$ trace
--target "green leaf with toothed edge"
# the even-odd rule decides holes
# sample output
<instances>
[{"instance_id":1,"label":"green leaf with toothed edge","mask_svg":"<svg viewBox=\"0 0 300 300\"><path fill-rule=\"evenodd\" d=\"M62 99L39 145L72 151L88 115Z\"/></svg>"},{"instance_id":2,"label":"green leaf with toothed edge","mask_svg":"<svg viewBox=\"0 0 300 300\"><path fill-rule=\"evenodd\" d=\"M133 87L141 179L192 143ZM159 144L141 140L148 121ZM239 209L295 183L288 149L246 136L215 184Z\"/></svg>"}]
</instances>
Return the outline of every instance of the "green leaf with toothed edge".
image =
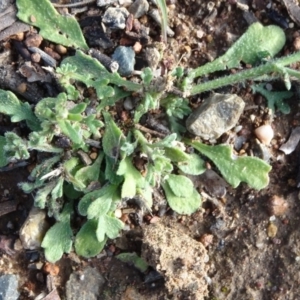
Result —
<instances>
[{"instance_id":1,"label":"green leaf with toothed edge","mask_svg":"<svg viewBox=\"0 0 300 300\"><path fill-rule=\"evenodd\" d=\"M208 157L214 163L221 173L227 182L235 188L242 182L246 182L249 186L255 189L260 190L266 187L269 182L269 178L268 174L272 167L262 160L258 158L245 156L241 157L234 157L230 146L224 145L209 146L204 144L200 142L195 141L193 142L187 142L202 154Z\"/></svg>"},{"instance_id":2,"label":"green leaf with toothed edge","mask_svg":"<svg viewBox=\"0 0 300 300\"><path fill-rule=\"evenodd\" d=\"M0 89L0 113L2 113L11 117L11 121L14 122L19 122L23 120L25 120L28 126L31 130L40 130L40 123L36 116L34 114L29 103L25 102L21 102L13 93L9 91L5 91Z\"/></svg>"},{"instance_id":3,"label":"green leaf with toothed edge","mask_svg":"<svg viewBox=\"0 0 300 300\"><path fill-rule=\"evenodd\" d=\"M70 224L70 218L72 211L72 203L68 203L70 204L66 204L62 212L59 217L59 221L52 226L47 232L43 240L41 245L45 250L45 256L48 261L53 263L60 259L64 253L70 253L72 246L72 241L73 233Z\"/></svg>"},{"instance_id":4,"label":"green leaf with toothed edge","mask_svg":"<svg viewBox=\"0 0 300 300\"><path fill-rule=\"evenodd\" d=\"M167 182L166 181L161 184L165 193L169 206L176 212L180 214L183 214L190 215L193 213L200 207L201 203L201 198L198 192L193 188L191 193L190 196L184 197L185 196L180 197L175 195Z\"/></svg>"},{"instance_id":5,"label":"green leaf with toothed edge","mask_svg":"<svg viewBox=\"0 0 300 300\"><path fill-rule=\"evenodd\" d=\"M87 220L87 221L81 228L77 234L75 240L75 249L77 254L82 256L86 258L94 257L95 256L102 251L106 243L107 239L108 238L104 238L103 241L99 242L97 238L96 233L98 223L96 219L90 219L92 220Z\"/></svg>"},{"instance_id":6,"label":"green leaf with toothed edge","mask_svg":"<svg viewBox=\"0 0 300 300\"><path fill-rule=\"evenodd\" d=\"M71 15L65 16L60 15L57 11L53 6L49 0L29 0L16 0L18 11L17 15L19 19L28 24L32 26L40 28L39 34L48 40L65 46L79 48L85 50L89 49L86 43L79 25L75 18Z\"/></svg>"}]
</instances>

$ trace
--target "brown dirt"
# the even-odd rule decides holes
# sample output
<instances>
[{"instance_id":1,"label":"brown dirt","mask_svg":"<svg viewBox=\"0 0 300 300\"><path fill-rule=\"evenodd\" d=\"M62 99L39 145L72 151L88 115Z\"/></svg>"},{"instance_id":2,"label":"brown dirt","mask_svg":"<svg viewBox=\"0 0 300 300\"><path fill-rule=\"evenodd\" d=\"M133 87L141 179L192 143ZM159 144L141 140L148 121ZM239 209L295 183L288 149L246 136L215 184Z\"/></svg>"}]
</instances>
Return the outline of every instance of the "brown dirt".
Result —
<instances>
[{"instance_id":1,"label":"brown dirt","mask_svg":"<svg viewBox=\"0 0 300 300\"><path fill-rule=\"evenodd\" d=\"M296 300L300 292L300 244L299 219L300 213L299 192L295 185L298 169L299 146L289 157L284 155L277 149L287 139L292 128L299 124L299 94L294 83L295 96L287 102L293 107L289 115L277 114L272 124L276 135L270 147L272 170L270 176L270 183L267 188L259 192L249 189L245 184L235 189L229 189L225 199L217 200L217 204L208 200L204 202L202 208L191 216L182 216L167 213L161 220L166 226L183 233L199 242L203 234L213 234L213 241L206 247L209 258L208 271L209 295L206 299L215 300L234 300L239 299L248 300ZM208 1L179 1L175 3L169 3L170 26L176 31L176 37L170 40L162 62L168 69L179 63L186 67L195 67L224 53L234 39L242 34L248 26L241 12L232 1L210 1L216 5L217 16L210 18L206 6ZM138 227L132 223L133 230L126 233L117 241L111 241L104 256L87 260L79 258L74 254L67 256L57 263L61 272L55 278L55 283L63 299L65 284L73 270L79 270L87 265L95 266L104 276L108 283L100 299L167 299L167 291L161 279L150 284L145 283L146 275L114 258L114 255L124 250L141 253L142 235ZM31 262L30 253L21 250L11 256L3 253L0 259L0 273L12 273L21 275L20 285L21 299L31 299L41 291L46 291L46 275L37 266L38 261L44 263L43 253L36 261ZM0 217L0 234L13 239L18 238L18 232L32 203L31 197L21 193L17 186L20 181L26 180L27 173L25 168L0 174L0 195L9 195L17 201L17 210ZM254 146L253 129L270 119L265 101L262 97L251 94L250 83L224 88L221 92L236 93L246 101L246 110L240 121L247 139L248 147L244 150L250 153ZM268 204L270 198L274 195L282 196L287 202L289 208L284 215L271 219ZM264 11L267 2L257 0L254 12L259 21L265 24L271 24ZM299 35L296 23L294 28L286 29L287 41L283 54L293 52L293 36ZM281 2L275 2L281 15L288 19L287 12ZM157 39L158 28L146 18L145 23L150 22L152 36ZM274 237L270 237L270 222L279 229ZM205 94L193 99L193 103L199 103ZM251 115L255 117L255 121L251 121ZM280 83L277 88L283 88Z\"/></svg>"}]
</instances>

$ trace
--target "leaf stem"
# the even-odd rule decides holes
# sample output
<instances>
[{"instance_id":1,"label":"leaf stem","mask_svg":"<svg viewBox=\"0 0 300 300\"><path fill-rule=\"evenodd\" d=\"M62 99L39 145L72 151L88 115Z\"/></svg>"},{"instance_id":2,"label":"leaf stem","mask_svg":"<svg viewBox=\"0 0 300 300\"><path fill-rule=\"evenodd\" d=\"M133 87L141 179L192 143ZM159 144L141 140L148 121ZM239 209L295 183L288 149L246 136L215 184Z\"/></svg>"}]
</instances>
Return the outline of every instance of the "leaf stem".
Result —
<instances>
[{"instance_id":1,"label":"leaf stem","mask_svg":"<svg viewBox=\"0 0 300 300\"><path fill-rule=\"evenodd\" d=\"M213 80L193 86L190 92L190 95L195 95L207 91L211 90L227 85L233 84L247 80L251 79L255 79L260 76L274 72L278 72L278 67L283 67L291 64L296 62L300 60L300 52L291 55L274 61L267 62L266 64L244 71L238 73ZM291 74L290 69L289 72Z\"/></svg>"}]
</instances>

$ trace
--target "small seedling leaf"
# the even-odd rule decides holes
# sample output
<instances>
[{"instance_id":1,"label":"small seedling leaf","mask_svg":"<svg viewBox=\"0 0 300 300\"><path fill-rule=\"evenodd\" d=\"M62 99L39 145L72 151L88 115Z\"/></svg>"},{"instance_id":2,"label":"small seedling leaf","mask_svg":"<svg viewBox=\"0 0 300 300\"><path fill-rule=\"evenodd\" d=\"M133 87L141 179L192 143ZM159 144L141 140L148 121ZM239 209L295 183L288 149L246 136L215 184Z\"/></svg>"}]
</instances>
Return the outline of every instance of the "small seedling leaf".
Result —
<instances>
[{"instance_id":1,"label":"small seedling leaf","mask_svg":"<svg viewBox=\"0 0 300 300\"><path fill-rule=\"evenodd\" d=\"M118 237L120 230L123 229L124 225L123 222L118 219L114 217L108 216L109 215L105 216L106 228L106 232L107 236L111 239Z\"/></svg>"},{"instance_id":2,"label":"small seedling leaf","mask_svg":"<svg viewBox=\"0 0 300 300\"><path fill-rule=\"evenodd\" d=\"M78 205L78 209L79 213L83 216L87 216L89 208L90 205L94 203L95 200L101 198L101 199L106 198L113 200L114 200L117 192L117 185L106 185L100 189L90 192L84 195L81 199ZM90 213L93 214L92 210L90 210ZM89 215L90 218L92 218L92 215Z\"/></svg>"},{"instance_id":3,"label":"small seedling leaf","mask_svg":"<svg viewBox=\"0 0 300 300\"><path fill-rule=\"evenodd\" d=\"M259 93L267 99L267 104L269 109L272 110L272 113L275 113L275 108L276 108L284 114L286 114L290 113L290 108L288 104L283 101L290 98L293 96L293 92L289 91L269 91L265 89L263 84L258 84L260 85L252 85L251 87L253 91L253 93Z\"/></svg>"},{"instance_id":4,"label":"small seedling leaf","mask_svg":"<svg viewBox=\"0 0 300 300\"><path fill-rule=\"evenodd\" d=\"M101 197L98 198L90 204L87 211L88 217L88 219L98 218L99 216L107 214L111 206L112 200L112 198L107 196L107 194L106 194Z\"/></svg>"},{"instance_id":5,"label":"small seedling leaf","mask_svg":"<svg viewBox=\"0 0 300 300\"><path fill-rule=\"evenodd\" d=\"M170 174L166 180L167 183L169 187L175 196L180 197L186 197L184 198L190 197L193 192L194 187L192 181L188 178L182 175L178 175Z\"/></svg>"},{"instance_id":6,"label":"small seedling leaf","mask_svg":"<svg viewBox=\"0 0 300 300\"><path fill-rule=\"evenodd\" d=\"M53 6L49 0L33 0L29 1L25 0L17 0L16 2L18 9L18 18L24 22L36 27L40 28L40 34L46 39L56 43L71 47L80 48L84 50L88 50L88 47L83 37L82 32L78 23L74 17L70 15L66 16L62 16L55 10Z\"/></svg>"},{"instance_id":7,"label":"small seedling leaf","mask_svg":"<svg viewBox=\"0 0 300 300\"><path fill-rule=\"evenodd\" d=\"M103 138L103 148L104 152L107 156L116 160L118 159L120 151L120 148L125 139L122 132L116 124L108 112L103 112L103 114L105 121L105 132Z\"/></svg>"},{"instance_id":8,"label":"small seedling leaf","mask_svg":"<svg viewBox=\"0 0 300 300\"><path fill-rule=\"evenodd\" d=\"M132 198L137 194L136 190L137 186L142 187L143 187L144 179L140 172L134 167L129 157L127 157L121 161L117 173L117 175L123 175L124 177L124 181L122 187L121 197L124 198Z\"/></svg>"},{"instance_id":9,"label":"small seedling leaf","mask_svg":"<svg viewBox=\"0 0 300 300\"><path fill-rule=\"evenodd\" d=\"M70 73L69 78L72 79L79 80L79 76L81 78L80 81L86 83L85 77L86 79L89 73L89 80L93 79L104 78L109 82L118 86L123 86L129 91L137 91L142 88L142 86L122 78L120 76L117 72L113 73L108 72L102 64L98 61L90 56L87 55L80 51L77 51L75 56L69 56L63 60L60 67L62 67L68 63L74 69L76 69L76 73Z\"/></svg>"},{"instance_id":10,"label":"small seedling leaf","mask_svg":"<svg viewBox=\"0 0 300 300\"><path fill-rule=\"evenodd\" d=\"M123 253L119 254L115 257L117 258L123 262L133 265L141 272L146 272L149 267L149 265L140 257L135 253Z\"/></svg>"},{"instance_id":11,"label":"small seedling leaf","mask_svg":"<svg viewBox=\"0 0 300 300\"><path fill-rule=\"evenodd\" d=\"M254 157L241 157L233 158L232 150L230 146L224 145L209 146L204 144L200 142L195 141L190 143L193 147L213 161L227 182L235 188L242 182L245 182L251 187L258 190L265 188L269 182L269 178L268 174L272 167L262 160L258 158Z\"/></svg>"},{"instance_id":12,"label":"small seedling leaf","mask_svg":"<svg viewBox=\"0 0 300 300\"><path fill-rule=\"evenodd\" d=\"M40 123L39 121L34 114L30 106L27 102L24 103L19 100L13 93L9 91L5 91L0 89L0 113L2 113L10 116L12 122L19 122L25 119L28 126L31 130L36 130L34 131L40 130Z\"/></svg>"},{"instance_id":13,"label":"small seedling leaf","mask_svg":"<svg viewBox=\"0 0 300 300\"><path fill-rule=\"evenodd\" d=\"M75 177L75 179L81 182L86 186L91 182L93 181L97 181L99 179L100 171L101 164L104 156L104 153L100 153L97 158L92 165L80 168L76 173L74 177Z\"/></svg>"},{"instance_id":14,"label":"small seedling leaf","mask_svg":"<svg viewBox=\"0 0 300 300\"><path fill-rule=\"evenodd\" d=\"M201 198L198 192L194 189L192 190L192 194L188 197L179 197L174 194L166 181L162 185L169 205L174 211L180 214L184 214L189 215L193 213L200 207L201 203Z\"/></svg>"},{"instance_id":15,"label":"small seedling leaf","mask_svg":"<svg viewBox=\"0 0 300 300\"><path fill-rule=\"evenodd\" d=\"M205 166L205 162L201 159L199 155L195 153L191 153L193 154L188 154L188 160L182 162L178 162L177 166L180 170L186 174L193 175L199 175L205 172L206 168Z\"/></svg>"},{"instance_id":16,"label":"small seedling leaf","mask_svg":"<svg viewBox=\"0 0 300 300\"><path fill-rule=\"evenodd\" d=\"M100 242L104 240L106 236L106 234L109 238L113 239L116 238L119 234L120 230L123 228L124 224L118 219L117 218L106 215L99 217L97 229L96 233L98 241Z\"/></svg>"},{"instance_id":17,"label":"small seedling leaf","mask_svg":"<svg viewBox=\"0 0 300 300\"><path fill-rule=\"evenodd\" d=\"M189 155L180 149L181 148L175 147L166 147L164 148L165 154L165 156L169 158L172 162L184 162L189 160Z\"/></svg>"},{"instance_id":18,"label":"small seedling leaf","mask_svg":"<svg viewBox=\"0 0 300 300\"><path fill-rule=\"evenodd\" d=\"M64 253L70 253L72 246L72 238L73 234L70 225L70 216L72 209L72 204L67 204L64 209L60 216L60 220L48 230L45 236L41 245L45 250L45 256L47 260L53 263L60 259Z\"/></svg>"},{"instance_id":19,"label":"small seedling leaf","mask_svg":"<svg viewBox=\"0 0 300 300\"><path fill-rule=\"evenodd\" d=\"M80 230L77 234L75 240L75 249L77 254L87 258L93 257L100 253L103 249L106 243L106 238L101 242L98 241L96 234L97 224L97 220L93 219L89 220L82 226Z\"/></svg>"}]
</instances>

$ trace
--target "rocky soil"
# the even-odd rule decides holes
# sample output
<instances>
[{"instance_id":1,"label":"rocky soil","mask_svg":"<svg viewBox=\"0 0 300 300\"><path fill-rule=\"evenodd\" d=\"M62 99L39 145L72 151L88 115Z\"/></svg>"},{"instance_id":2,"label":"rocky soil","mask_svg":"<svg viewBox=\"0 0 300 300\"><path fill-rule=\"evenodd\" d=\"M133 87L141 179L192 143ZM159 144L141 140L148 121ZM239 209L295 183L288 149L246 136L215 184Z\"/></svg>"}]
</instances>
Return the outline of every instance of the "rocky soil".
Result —
<instances>
[{"instance_id":1,"label":"rocky soil","mask_svg":"<svg viewBox=\"0 0 300 300\"><path fill-rule=\"evenodd\" d=\"M296 133L295 151L283 151L279 149L288 140L292 130L300 126L299 93L299 83L294 80L292 89L295 95L287 101L292 110L288 115L277 112L273 117L269 110L265 98L251 91L251 81L217 90L222 94L236 94L244 100L245 106L233 129L216 140L232 144L238 153L254 154L269 161L272 166L269 186L261 191L255 191L242 184L236 190L229 187L218 175L213 168L205 174L193 179L204 199L202 207L191 216L179 216L169 208L153 207L152 214L141 215L139 208L133 205L121 210L122 220L129 226L118 239L109 241L104 251L94 258L86 260L71 253L55 264L47 263L38 244L44 227L40 224L51 225L52 220L45 215L25 232L21 229L31 209L33 201L32 195L24 195L18 187L18 183L27 180L33 161L0 169L0 249L0 293L3 299L117 299L168 299L253 300L296 300L300 292L300 246L299 219L300 215L299 176L299 149ZM153 2L144 0L129 1L98 1L72 8L56 8L62 13L68 12L77 16L90 47L100 49L110 58L116 59L121 55L114 50L120 45L130 47L130 53L124 54L129 63L119 62L124 77L148 65L163 74L178 64L186 68L198 66L223 54L246 29L255 19L263 24L277 24L285 30L287 42L281 55L292 53L300 49L300 9L292 0L274 1L259 0L205 1L175 0L167 1L169 18L168 40L166 45L162 42L156 8ZM40 98L57 94L58 88L41 67L45 62L36 60L27 48L34 45L49 54L56 64L75 51L42 39L35 31L16 19L16 7L9 5L14 1L0 1L0 15L2 19L0 26L0 88L13 91L28 102L36 103ZM114 256L123 252L134 252L146 260L150 266L144 273L132 265L119 260ZM258 139L254 129L269 123L275 135L264 145ZM7 117L0 115L0 134L10 130L21 131L25 128L14 127ZM205 93L190 100L190 105L196 109L211 93ZM284 90L284 85L279 81L269 83L269 89ZM116 17L111 15L111 8L118 8ZM107 30L103 32L100 20L105 23ZM120 103L121 110L125 111L127 103ZM34 237L37 245L29 244ZM161 61L158 54L163 50Z\"/></svg>"}]
</instances>

